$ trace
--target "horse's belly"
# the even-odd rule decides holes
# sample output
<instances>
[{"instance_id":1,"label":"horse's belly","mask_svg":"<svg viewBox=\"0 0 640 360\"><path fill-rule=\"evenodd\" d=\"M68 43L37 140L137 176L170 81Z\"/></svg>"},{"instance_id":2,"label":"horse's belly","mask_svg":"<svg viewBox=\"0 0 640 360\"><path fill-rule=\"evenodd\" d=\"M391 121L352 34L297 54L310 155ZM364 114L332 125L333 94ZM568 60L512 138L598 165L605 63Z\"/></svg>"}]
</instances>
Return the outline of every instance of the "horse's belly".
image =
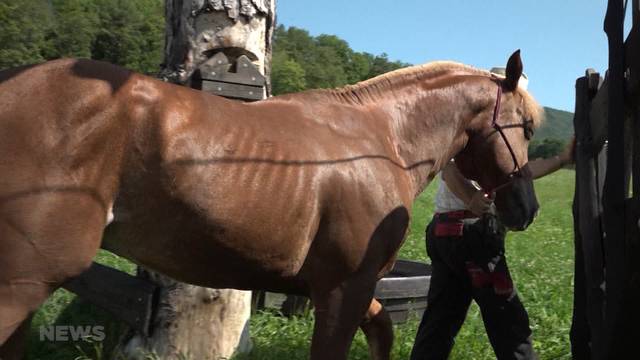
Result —
<instances>
[{"instance_id":1,"label":"horse's belly","mask_svg":"<svg viewBox=\"0 0 640 360\"><path fill-rule=\"evenodd\" d=\"M306 256L317 226L317 215L301 210L282 213L267 211L267 207L254 206L241 209L226 208L225 214L208 216L186 210L163 212L171 217L146 212L143 217L130 214L120 221L116 210L116 220L107 231L104 247L145 266L181 281L210 287L239 288L244 289L255 288L278 289L289 286L287 283L297 278Z\"/></svg>"}]
</instances>

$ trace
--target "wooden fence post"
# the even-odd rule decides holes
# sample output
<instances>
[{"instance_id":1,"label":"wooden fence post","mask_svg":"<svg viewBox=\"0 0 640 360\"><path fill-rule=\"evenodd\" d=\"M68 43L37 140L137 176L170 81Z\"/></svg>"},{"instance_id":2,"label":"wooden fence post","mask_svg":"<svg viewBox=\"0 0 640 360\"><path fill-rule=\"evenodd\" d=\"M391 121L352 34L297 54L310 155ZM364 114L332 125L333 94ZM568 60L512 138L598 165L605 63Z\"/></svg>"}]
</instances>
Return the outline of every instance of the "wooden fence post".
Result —
<instances>
[{"instance_id":1,"label":"wooden fence post","mask_svg":"<svg viewBox=\"0 0 640 360\"><path fill-rule=\"evenodd\" d=\"M623 287L622 302L620 306L620 316L615 321L611 330L612 337L610 358L624 358L630 351L634 351L640 338L640 307L640 269L636 266L632 266L640 257L640 233L639 229L640 189L640 120L639 112L640 92L640 21L638 14L640 1L633 0L633 27L625 43L624 52L624 81L623 85L625 106L623 110L625 133L625 170L633 175L633 197L625 200L625 217L624 260L626 264ZM629 192L624 192L626 198ZM625 185L628 185L625 178Z\"/></svg>"},{"instance_id":2,"label":"wooden fence post","mask_svg":"<svg viewBox=\"0 0 640 360\"><path fill-rule=\"evenodd\" d=\"M624 120L625 93L624 22L624 0L609 0L604 27L609 43L608 134L608 140L607 169L603 199L605 214L605 262L606 270L605 283L606 289L605 326L605 355L607 359L620 358L613 354L619 354L620 350L613 346L615 337L613 332L620 316L624 316L621 312L627 280L627 269L625 249L625 200L627 195L624 191L629 188L625 181L625 133Z\"/></svg>"},{"instance_id":3,"label":"wooden fence post","mask_svg":"<svg viewBox=\"0 0 640 360\"><path fill-rule=\"evenodd\" d=\"M585 77L579 78L576 83L576 105L574 119L576 139L576 191L574 201L574 212L576 259L576 274L573 323L572 328L572 350L575 359L589 359L589 353L603 354L602 342L604 321L601 310L604 303L604 292L602 288L604 277L603 269L602 228L600 221L602 212L601 196L603 172L606 163L602 146L595 143L593 129L592 123L597 124L605 119L590 119L591 104L600 83L600 76L592 70L588 70ZM584 328L588 323L588 330Z\"/></svg>"}]
</instances>

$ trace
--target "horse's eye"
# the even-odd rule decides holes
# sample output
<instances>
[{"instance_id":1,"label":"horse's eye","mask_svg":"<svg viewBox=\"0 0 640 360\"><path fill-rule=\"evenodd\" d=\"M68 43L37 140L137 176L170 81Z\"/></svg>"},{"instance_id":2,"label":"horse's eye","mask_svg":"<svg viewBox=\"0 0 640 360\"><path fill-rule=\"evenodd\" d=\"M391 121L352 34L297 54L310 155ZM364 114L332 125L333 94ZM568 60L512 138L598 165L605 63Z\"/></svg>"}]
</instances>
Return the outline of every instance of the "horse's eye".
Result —
<instances>
[{"instance_id":1,"label":"horse's eye","mask_svg":"<svg viewBox=\"0 0 640 360\"><path fill-rule=\"evenodd\" d=\"M524 131L525 138L530 141L534 134L534 130L530 127L529 126L525 126Z\"/></svg>"},{"instance_id":2,"label":"horse's eye","mask_svg":"<svg viewBox=\"0 0 640 360\"><path fill-rule=\"evenodd\" d=\"M534 134L534 130L533 121L531 120L525 120L523 126L524 131L524 135L527 140L531 140Z\"/></svg>"}]
</instances>

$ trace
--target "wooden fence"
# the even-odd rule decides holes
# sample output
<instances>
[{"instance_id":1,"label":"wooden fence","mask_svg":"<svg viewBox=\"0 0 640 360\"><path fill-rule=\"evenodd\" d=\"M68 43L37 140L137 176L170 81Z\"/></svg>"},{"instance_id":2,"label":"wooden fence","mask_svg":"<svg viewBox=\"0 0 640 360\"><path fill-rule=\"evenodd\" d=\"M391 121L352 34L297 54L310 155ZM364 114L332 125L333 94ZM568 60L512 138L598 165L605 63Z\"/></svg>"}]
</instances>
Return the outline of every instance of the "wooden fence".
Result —
<instances>
[{"instance_id":1,"label":"wooden fence","mask_svg":"<svg viewBox=\"0 0 640 360\"><path fill-rule=\"evenodd\" d=\"M571 332L573 359L623 359L635 352L635 344L640 338L640 267L635 264L640 260L639 222L640 196L640 109L639 105L640 63L640 0L632 0L633 26L628 38L624 42L624 19L627 2L620 0L610 0L605 20L605 28L609 41L609 69L604 80L594 70L588 70L585 76L578 79L576 85L576 105L574 123L577 142L576 155L576 189L574 201L575 252L575 285L573 322Z\"/></svg>"}]
</instances>

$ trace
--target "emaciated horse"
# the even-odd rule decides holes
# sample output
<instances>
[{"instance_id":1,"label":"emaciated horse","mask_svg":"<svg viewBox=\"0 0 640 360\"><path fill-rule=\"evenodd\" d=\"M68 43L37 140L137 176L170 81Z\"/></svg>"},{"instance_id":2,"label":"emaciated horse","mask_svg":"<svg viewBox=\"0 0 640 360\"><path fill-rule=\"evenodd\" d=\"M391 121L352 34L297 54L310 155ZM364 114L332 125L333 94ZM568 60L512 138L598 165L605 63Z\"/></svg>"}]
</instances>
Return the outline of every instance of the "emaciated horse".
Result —
<instances>
[{"instance_id":1,"label":"emaciated horse","mask_svg":"<svg viewBox=\"0 0 640 360\"><path fill-rule=\"evenodd\" d=\"M478 180L485 189L498 189L497 207L507 227L523 230L533 219L538 207L530 177L526 175L528 134L540 120L538 104L517 85L523 68L518 51L509 59L505 78L496 78L487 72L456 63L440 62L404 69L336 90L314 90L253 103L240 103L143 76L109 64L87 60L62 60L0 72L0 342L2 359L16 359L25 319L62 283L87 269L99 247L111 208L124 209L128 216L109 227L111 241L101 245L139 264L185 282L215 288L260 289L310 295L315 309L315 324L311 348L311 359L344 359L359 325L367 335L373 359L388 359L393 337L388 315L372 297L377 280L390 269L407 232L413 202L443 165L455 155L465 175Z\"/></svg>"}]
</instances>

